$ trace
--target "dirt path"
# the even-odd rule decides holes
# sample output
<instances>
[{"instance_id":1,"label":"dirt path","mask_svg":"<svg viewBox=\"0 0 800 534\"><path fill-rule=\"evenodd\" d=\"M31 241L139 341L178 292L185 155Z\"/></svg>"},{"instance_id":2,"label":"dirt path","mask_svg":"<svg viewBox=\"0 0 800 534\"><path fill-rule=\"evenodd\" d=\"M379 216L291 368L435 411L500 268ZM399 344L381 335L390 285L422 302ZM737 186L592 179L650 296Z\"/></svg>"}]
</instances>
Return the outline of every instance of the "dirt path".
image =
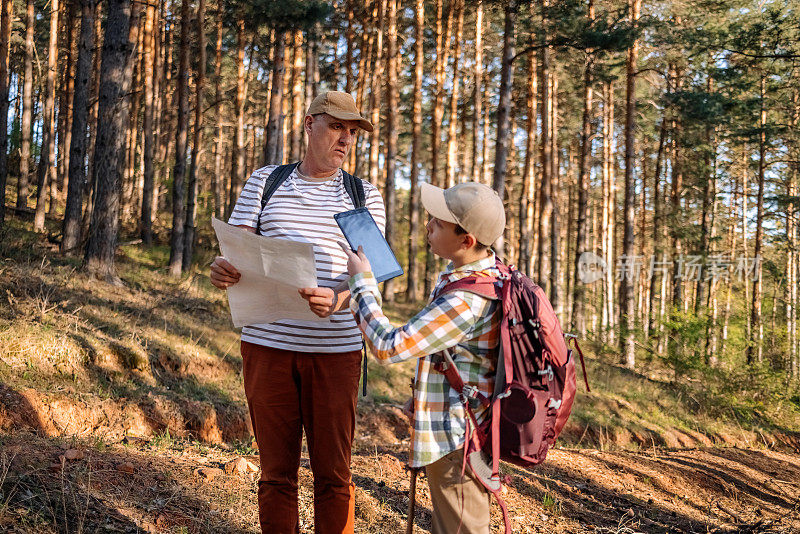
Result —
<instances>
[{"instance_id":1,"label":"dirt path","mask_svg":"<svg viewBox=\"0 0 800 534\"><path fill-rule=\"evenodd\" d=\"M750 532L800 533L800 455L764 449L706 448L638 451L553 450L546 465L532 471L505 466L511 481L506 495L515 533ZM187 532L210 533L257 532L254 474L225 474L225 465L243 456L241 452L164 438L148 441L131 439L114 444L41 438L27 432L0 437L0 532ZM404 531L409 481L404 466L406 445L395 440L391 446L367 421L355 443L353 465L356 493L357 533L391 533ZM313 484L308 462L304 456L300 473L301 532L313 532ZM417 532L429 532L430 502L424 477L418 485ZM493 507L493 532L502 531L499 508Z\"/></svg>"}]
</instances>

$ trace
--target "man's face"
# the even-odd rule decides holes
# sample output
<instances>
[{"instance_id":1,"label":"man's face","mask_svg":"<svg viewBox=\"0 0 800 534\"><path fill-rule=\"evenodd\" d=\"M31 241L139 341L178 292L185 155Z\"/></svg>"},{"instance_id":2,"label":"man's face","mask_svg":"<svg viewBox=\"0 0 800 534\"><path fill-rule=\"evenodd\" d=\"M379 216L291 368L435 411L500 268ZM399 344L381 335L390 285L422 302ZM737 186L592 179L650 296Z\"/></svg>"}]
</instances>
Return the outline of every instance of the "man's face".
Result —
<instances>
[{"instance_id":1,"label":"man's face","mask_svg":"<svg viewBox=\"0 0 800 534\"><path fill-rule=\"evenodd\" d=\"M305 129L308 136L308 149L307 156L314 159L319 166L327 169L334 170L340 168L352 145L359 127L357 121L339 120L327 114L320 114L315 116L306 116L305 121Z\"/></svg>"}]
</instances>

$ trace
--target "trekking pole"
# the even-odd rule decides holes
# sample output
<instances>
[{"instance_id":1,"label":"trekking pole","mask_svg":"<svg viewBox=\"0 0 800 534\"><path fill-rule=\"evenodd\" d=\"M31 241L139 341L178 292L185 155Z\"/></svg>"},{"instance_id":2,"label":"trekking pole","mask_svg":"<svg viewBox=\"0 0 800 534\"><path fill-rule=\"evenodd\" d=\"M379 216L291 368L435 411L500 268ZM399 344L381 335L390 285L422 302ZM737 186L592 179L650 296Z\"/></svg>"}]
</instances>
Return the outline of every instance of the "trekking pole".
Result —
<instances>
[{"instance_id":1,"label":"trekking pole","mask_svg":"<svg viewBox=\"0 0 800 534\"><path fill-rule=\"evenodd\" d=\"M415 468L409 467L410 475L409 504L408 506L407 523L406 534L413 534L414 526L415 505L416 487L417 476L420 468Z\"/></svg>"}]
</instances>

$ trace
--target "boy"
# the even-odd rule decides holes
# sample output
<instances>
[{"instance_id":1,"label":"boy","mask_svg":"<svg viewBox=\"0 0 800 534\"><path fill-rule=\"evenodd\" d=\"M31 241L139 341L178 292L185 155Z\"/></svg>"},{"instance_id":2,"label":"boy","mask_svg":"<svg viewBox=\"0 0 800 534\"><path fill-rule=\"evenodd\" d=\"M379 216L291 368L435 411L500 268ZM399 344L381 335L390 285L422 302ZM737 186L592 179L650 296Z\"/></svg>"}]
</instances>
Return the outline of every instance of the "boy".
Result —
<instances>
[{"instance_id":1,"label":"boy","mask_svg":"<svg viewBox=\"0 0 800 534\"><path fill-rule=\"evenodd\" d=\"M449 351L464 382L475 387L488 398L492 395L497 361L501 310L497 301L460 290L439 294L444 285L468 276L497 276L495 255L489 246L504 233L505 215L502 201L492 189L480 183L468 182L444 190L427 184L421 184L421 202L431 218L427 225L427 237L433 253L452 262L440 275L428 305L402 327L394 328L382 313L380 292L362 250L355 254L348 250L351 299L350 308L374 355L383 363L394 363L418 357L413 396L413 430L409 465L413 467L425 467L433 506L432 532L436 534L469 533L489 533L490 495L467 468L462 477L463 447L467 425L465 408L443 374L433 368L443 350ZM479 405L475 412L479 425L488 415L487 410Z\"/></svg>"}]
</instances>

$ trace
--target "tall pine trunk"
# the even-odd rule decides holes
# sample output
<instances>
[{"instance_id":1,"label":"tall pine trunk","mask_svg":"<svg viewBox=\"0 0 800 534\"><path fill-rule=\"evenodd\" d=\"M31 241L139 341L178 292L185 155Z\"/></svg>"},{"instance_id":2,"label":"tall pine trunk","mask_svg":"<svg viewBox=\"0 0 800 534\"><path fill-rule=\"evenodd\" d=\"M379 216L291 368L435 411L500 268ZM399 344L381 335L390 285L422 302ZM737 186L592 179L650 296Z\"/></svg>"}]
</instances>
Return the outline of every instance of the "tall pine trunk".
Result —
<instances>
[{"instance_id":1,"label":"tall pine trunk","mask_svg":"<svg viewBox=\"0 0 800 534\"><path fill-rule=\"evenodd\" d=\"M479 132L483 111L482 104L484 76L483 69L483 17L484 7L483 0L478 0L476 8L475 37L474 93L472 98L473 102L472 133L472 144L471 157L469 169L469 180L479 181L478 168L477 164L479 148L478 147Z\"/></svg>"},{"instance_id":2,"label":"tall pine trunk","mask_svg":"<svg viewBox=\"0 0 800 534\"><path fill-rule=\"evenodd\" d=\"M274 34L274 58L271 76L271 84L269 112L265 137L264 160L264 165L281 165L283 158L283 125L284 119L282 103L285 68L285 47L286 35L284 31L276 30Z\"/></svg>"},{"instance_id":3,"label":"tall pine trunk","mask_svg":"<svg viewBox=\"0 0 800 534\"><path fill-rule=\"evenodd\" d=\"M34 230L41 232L45 230L45 220L47 196L47 191L51 180L55 179L55 167L53 166L55 158L55 98L56 72L58 56L58 23L59 5L58 0L50 0L50 20L46 83L45 88L45 102L42 121L42 141L40 162L38 167L37 186L37 200L34 221ZM50 198L51 203L57 200L54 198ZM127 28L124 35L127 36Z\"/></svg>"},{"instance_id":4,"label":"tall pine trunk","mask_svg":"<svg viewBox=\"0 0 800 534\"><path fill-rule=\"evenodd\" d=\"M620 286L621 330L620 349L623 356L623 364L632 370L635 365L635 339L634 335L635 315L634 284L636 280L635 251L635 178L634 174L636 111L636 73L638 57L638 40L634 40L629 49L626 67L626 109L625 132L625 186L624 211L623 253L625 260L632 268L625 270ZM638 22L641 0L630 0L631 24L635 26Z\"/></svg>"},{"instance_id":5,"label":"tall pine trunk","mask_svg":"<svg viewBox=\"0 0 800 534\"><path fill-rule=\"evenodd\" d=\"M589 186L591 158L592 128L591 119L593 104L593 68L594 58L593 54L587 54L584 70L582 125L577 187L577 210L576 233L577 250L575 255L572 318L571 323L582 337L586 331L585 310L586 286L580 279L580 255L589 250L588 232L587 223ZM594 17L594 7L593 0L588 1L588 17L591 22Z\"/></svg>"},{"instance_id":6,"label":"tall pine trunk","mask_svg":"<svg viewBox=\"0 0 800 534\"><path fill-rule=\"evenodd\" d=\"M13 14L13 5L11 0L1 0L0 5L0 132L0 226L3 225L5 216L6 190L8 167L8 138L7 123L9 111L9 64L11 21Z\"/></svg>"},{"instance_id":7,"label":"tall pine trunk","mask_svg":"<svg viewBox=\"0 0 800 534\"><path fill-rule=\"evenodd\" d=\"M418 254L419 222L419 195L418 186L422 145L422 91L424 56L424 0L416 0L415 19L414 27L415 33L414 54L415 52L413 102L412 107L412 148L410 166L409 218L408 262L406 300L413 303L418 297L418 286L419 268L417 258Z\"/></svg>"},{"instance_id":8,"label":"tall pine trunk","mask_svg":"<svg viewBox=\"0 0 800 534\"><path fill-rule=\"evenodd\" d=\"M172 276L180 276L183 262L184 240L184 227L186 216L186 204L185 181L188 130L189 52L189 0L181 0L181 26L179 50L179 68L176 80L177 86L177 125L175 135L175 159L173 171L172 210L172 227L170 245L169 271Z\"/></svg>"},{"instance_id":9,"label":"tall pine trunk","mask_svg":"<svg viewBox=\"0 0 800 534\"><path fill-rule=\"evenodd\" d=\"M34 45L35 14L34 7L34 0L27 0L26 7L26 23L22 107L21 128L20 173L17 189L17 198L16 207L20 209L28 206L30 175L32 122L34 102L33 97L33 61L35 52Z\"/></svg>"},{"instance_id":10,"label":"tall pine trunk","mask_svg":"<svg viewBox=\"0 0 800 534\"><path fill-rule=\"evenodd\" d=\"M152 222L153 216L152 209L154 190L154 160L156 137L154 121L155 116L154 103L154 87L155 57L154 50L155 40L154 29L156 13L154 5L149 4L146 6L143 41L144 55L143 61L144 97L144 115L143 119L144 141L144 160L142 198L140 220L140 233L143 243L148 246L152 244L153 237L152 228Z\"/></svg>"},{"instance_id":11,"label":"tall pine trunk","mask_svg":"<svg viewBox=\"0 0 800 534\"><path fill-rule=\"evenodd\" d=\"M109 0L107 6L108 11L106 20L99 85L98 129L94 157L94 171L97 175L94 207L85 256L86 269L94 275L115 282L114 257L118 238L121 179L125 162L124 153L125 125L127 121L132 72L132 44L128 39L131 9L131 0Z\"/></svg>"},{"instance_id":12,"label":"tall pine trunk","mask_svg":"<svg viewBox=\"0 0 800 534\"><path fill-rule=\"evenodd\" d=\"M235 130L233 142L231 161L230 186L228 194L228 206L227 213L232 213L243 184L243 176L245 163L244 112L246 79L245 64L244 60L245 50L244 19L240 19L237 23L237 80L234 106L235 110Z\"/></svg>"},{"instance_id":13,"label":"tall pine trunk","mask_svg":"<svg viewBox=\"0 0 800 534\"><path fill-rule=\"evenodd\" d=\"M510 112L513 86L513 66L512 62L515 48L515 32L517 9L516 0L507 0L504 9L504 24L501 74L497 118L497 139L495 147L495 162L493 178L493 187L502 201L505 197L507 164L509 145ZM494 247L500 257L504 257L504 239L502 234L496 242ZM493 245L488 242L484 245Z\"/></svg>"},{"instance_id":14,"label":"tall pine trunk","mask_svg":"<svg viewBox=\"0 0 800 534\"><path fill-rule=\"evenodd\" d=\"M89 94L92 65L92 49L94 45L94 0L81 0L81 13L80 32L73 99L73 111L71 128L72 134L70 149L66 205L62 233L61 252L69 252L78 246L80 238L83 196L86 182L85 166L88 118L89 114Z\"/></svg>"},{"instance_id":15,"label":"tall pine trunk","mask_svg":"<svg viewBox=\"0 0 800 534\"><path fill-rule=\"evenodd\" d=\"M197 208L198 176L198 170L201 165L203 121L203 110L204 106L203 97L205 80L206 58L206 44L204 27L205 11L205 0L198 0L196 17L197 33L198 61L197 73L195 83L195 115L194 134L187 191L186 214L184 236L184 247L182 259L182 268L184 272L189 270L192 261L195 236L195 221Z\"/></svg>"},{"instance_id":16,"label":"tall pine trunk","mask_svg":"<svg viewBox=\"0 0 800 534\"><path fill-rule=\"evenodd\" d=\"M386 99L387 109L386 132L386 154L385 169L386 175L384 193L384 197L386 205L386 218L385 235L388 243L393 244L394 240L397 203L395 188L395 162L397 155L398 119L398 93L397 84L398 80L397 35L397 0L388 0L387 35L387 72ZM395 279L385 281L383 294L385 301L390 302L394 301Z\"/></svg>"},{"instance_id":17,"label":"tall pine trunk","mask_svg":"<svg viewBox=\"0 0 800 534\"><path fill-rule=\"evenodd\" d=\"M372 10L377 10L375 18L376 43L370 88L370 120L374 128L369 137L368 178L373 185L378 185L379 175L380 129L381 93L380 87L383 76L384 53L383 38L385 29L386 9L386 0L377 0Z\"/></svg>"},{"instance_id":18,"label":"tall pine trunk","mask_svg":"<svg viewBox=\"0 0 800 534\"><path fill-rule=\"evenodd\" d=\"M763 359L763 342L762 297L761 261L763 242L764 194L767 144L766 133L766 75L762 73L760 84L759 146L758 185L756 203L756 231L754 247L754 259L755 263L752 283L751 330L746 356L749 364L756 362L761 363Z\"/></svg>"},{"instance_id":19,"label":"tall pine trunk","mask_svg":"<svg viewBox=\"0 0 800 534\"><path fill-rule=\"evenodd\" d=\"M446 187L450 187L456 183L456 165L458 153L457 140L457 125L460 76L459 68L461 51L461 44L463 33L464 11L464 0L454 0L456 13L456 29L454 42L455 46L453 53L451 90L449 107L450 115L448 123L445 168Z\"/></svg>"},{"instance_id":20,"label":"tall pine trunk","mask_svg":"<svg viewBox=\"0 0 800 534\"><path fill-rule=\"evenodd\" d=\"M530 274L531 269L533 217L537 187L535 157L536 145L536 129L538 109L537 90L537 68L535 51L531 50L527 54L528 77L527 82L527 100L526 105L527 115L525 156L521 180L522 184L522 191L519 198L520 237L519 242L519 257L518 266L525 274Z\"/></svg>"},{"instance_id":21,"label":"tall pine trunk","mask_svg":"<svg viewBox=\"0 0 800 534\"><path fill-rule=\"evenodd\" d=\"M221 10L217 15L216 23L214 86L215 118L214 133L215 137L214 150L214 168L211 179L211 183L213 198L213 213L215 217L221 218L223 209L223 186L225 181L223 177L222 166L223 147L222 110L221 74L222 52L223 14ZM269 134L265 124L265 149L262 157L266 156L266 141ZM267 114L271 111L271 101L268 107ZM274 53L275 45L273 44L272 48ZM274 83L274 76L270 78Z\"/></svg>"}]
</instances>

